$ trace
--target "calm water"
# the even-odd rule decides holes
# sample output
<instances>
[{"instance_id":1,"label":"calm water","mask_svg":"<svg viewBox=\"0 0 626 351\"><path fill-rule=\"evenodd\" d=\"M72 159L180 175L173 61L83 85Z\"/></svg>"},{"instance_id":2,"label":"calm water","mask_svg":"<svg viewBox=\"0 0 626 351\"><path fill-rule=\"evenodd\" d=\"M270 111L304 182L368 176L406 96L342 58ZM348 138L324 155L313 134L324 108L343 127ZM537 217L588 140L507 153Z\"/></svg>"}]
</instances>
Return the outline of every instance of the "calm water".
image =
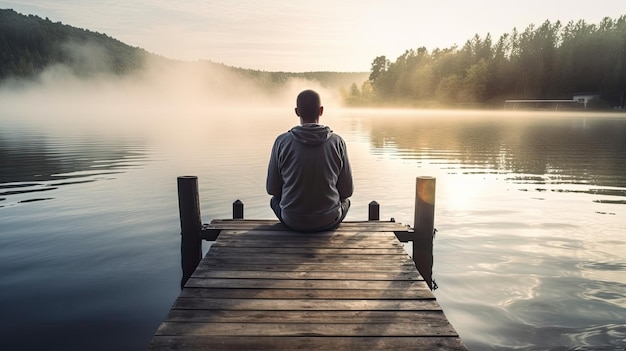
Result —
<instances>
[{"instance_id":1,"label":"calm water","mask_svg":"<svg viewBox=\"0 0 626 351\"><path fill-rule=\"evenodd\" d=\"M622 114L524 112L338 110L327 108L324 121L346 139L354 172L356 190L348 220L367 219L367 204L374 199L381 204L381 217L412 225L415 176L426 175L437 177L435 260L434 277L440 289L434 291L447 316L471 350L624 350L626 344L626 116ZM274 137L297 122L290 107L283 110L220 111L187 119L173 127L160 120L153 123L127 123L108 128L82 123L59 123L17 115L0 115L0 350L58 349L63 350L143 350L179 292L180 268L176 176L198 175L203 220L230 217L234 199L244 201L246 218L273 218L264 189L266 163Z\"/></svg>"}]
</instances>

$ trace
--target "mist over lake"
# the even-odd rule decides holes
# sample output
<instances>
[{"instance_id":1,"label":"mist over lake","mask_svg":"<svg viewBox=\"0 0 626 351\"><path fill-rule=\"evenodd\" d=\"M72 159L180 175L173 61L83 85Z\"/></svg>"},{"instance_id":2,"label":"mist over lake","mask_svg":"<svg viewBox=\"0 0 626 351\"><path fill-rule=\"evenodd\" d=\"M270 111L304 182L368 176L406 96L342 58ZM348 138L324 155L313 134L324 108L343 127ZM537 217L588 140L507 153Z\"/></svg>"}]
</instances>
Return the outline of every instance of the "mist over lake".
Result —
<instances>
[{"instance_id":1,"label":"mist over lake","mask_svg":"<svg viewBox=\"0 0 626 351\"><path fill-rule=\"evenodd\" d=\"M221 105L218 101L194 96L195 105L182 94L178 104L143 105L141 96L101 84L93 96L79 85L69 85L71 95L31 89L27 95L3 95L0 125L0 300L3 305L1 349L128 350L144 349L179 292L180 266L176 176L198 175L203 222L231 216L232 202L239 198L245 203L245 217L274 219L264 185L270 149L275 136L298 123L293 111L295 92L262 104ZM435 295L456 330L471 350L626 348L626 289L626 118L624 114L582 112L343 109L328 98L322 122L345 138L354 173L355 191L347 220L366 220L368 203L374 199L381 204L381 217L412 225L415 177L425 175L437 177L434 256Z\"/></svg>"}]
</instances>

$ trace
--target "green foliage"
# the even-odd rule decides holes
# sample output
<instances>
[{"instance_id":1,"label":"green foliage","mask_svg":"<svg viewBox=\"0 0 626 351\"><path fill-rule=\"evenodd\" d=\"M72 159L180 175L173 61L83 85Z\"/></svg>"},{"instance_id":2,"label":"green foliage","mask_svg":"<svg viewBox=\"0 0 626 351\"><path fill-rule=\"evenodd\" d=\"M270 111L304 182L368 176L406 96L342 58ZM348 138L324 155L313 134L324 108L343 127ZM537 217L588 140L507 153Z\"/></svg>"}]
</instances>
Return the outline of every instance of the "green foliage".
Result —
<instances>
[{"instance_id":1,"label":"green foliage","mask_svg":"<svg viewBox=\"0 0 626 351\"><path fill-rule=\"evenodd\" d=\"M362 83L360 90L356 83L352 83L348 91L341 89L342 96L344 101L349 105L354 106L361 106L366 105L374 99L372 84L367 80Z\"/></svg>"},{"instance_id":2,"label":"green foliage","mask_svg":"<svg viewBox=\"0 0 626 351\"><path fill-rule=\"evenodd\" d=\"M477 34L461 48L435 49L429 54L425 48L408 50L392 62L382 55L374 59L369 79L373 90L368 101L364 101L362 92L351 91L350 96L360 96L358 104L371 103L422 105L436 101L441 104L455 105L479 104L484 106L501 104L507 98L525 99L570 99L575 92L598 92L609 106L624 106L624 97L626 93L626 15L614 20L606 17L598 25L588 24L583 21L571 22L564 26L560 22L552 23L548 20L539 26L530 25L522 32L514 31L503 35L494 43L489 33L484 39Z\"/></svg>"},{"instance_id":3,"label":"green foliage","mask_svg":"<svg viewBox=\"0 0 626 351\"><path fill-rule=\"evenodd\" d=\"M9 78L34 78L47 68L56 65L62 65L77 75L82 77L105 73L121 75L138 71L143 68L148 58L160 61L166 65L175 62L152 54L142 49L129 46L104 34L97 33L73 27L31 15L26 16L11 10L0 10L0 81ZM368 72L307 72L303 73L281 72L269 72L232 67L208 61L199 61L197 65L210 65L233 72L242 77L269 91L280 89L291 79L303 79L317 82L324 87L337 90L344 89L352 83L367 80ZM363 98L370 99L371 94L363 93Z\"/></svg>"},{"instance_id":4,"label":"green foliage","mask_svg":"<svg viewBox=\"0 0 626 351\"><path fill-rule=\"evenodd\" d=\"M25 16L11 10L2 9L0 13L0 80L8 77L31 78L51 65L60 64L64 65L79 75L89 75L99 73L105 73L124 74L141 68L146 54L144 50L129 46L104 34L92 32L57 23L33 15Z\"/></svg>"},{"instance_id":5,"label":"green foliage","mask_svg":"<svg viewBox=\"0 0 626 351\"><path fill-rule=\"evenodd\" d=\"M565 24L545 22L539 26L530 25L522 33L514 29L494 42L489 34L482 38L476 34L460 48L455 46L430 52L424 47L408 50L392 62L386 56L378 56L372 62L371 71L360 73L318 72L295 73L291 72L269 72L230 67L209 62L235 72L269 91L283 87L292 78L317 81L324 87L339 90L347 103L353 105L381 104L388 105L433 106L438 104L459 105L475 104L484 105L500 105L505 98L553 99L570 98L574 92L594 92L601 95L603 105L624 107L626 92L626 15L616 19L606 18L596 25L578 21ZM130 46L106 35L73 27L31 15L21 15L12 10L0 10L0 81L7 78L33 78L50 66L62 64L80 77L103 73L124 74L140 70L148 57L157 57L142 49Z\"/></svg>"}]
</instances>

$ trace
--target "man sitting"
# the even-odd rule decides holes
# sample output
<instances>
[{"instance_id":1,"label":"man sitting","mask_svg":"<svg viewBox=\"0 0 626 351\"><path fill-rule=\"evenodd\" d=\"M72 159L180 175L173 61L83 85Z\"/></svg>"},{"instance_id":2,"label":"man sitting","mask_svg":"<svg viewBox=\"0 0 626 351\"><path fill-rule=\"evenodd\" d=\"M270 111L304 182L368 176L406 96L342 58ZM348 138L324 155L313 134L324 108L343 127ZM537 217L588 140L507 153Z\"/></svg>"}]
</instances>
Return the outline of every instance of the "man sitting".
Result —
<instances>
[{"instance_id":1,"label":"man sitting","mask_svg":"<svg viewBox=\"0 0 626 351\"><path fill-rule=\"evenodd\" d=\"M297 97L295 112L300 119L300 125L294 127L276 138L271 152L266 185L267 192L272 196L270 205L279 220L288 227L294 230L311 232L335 229L344 219L350 206L349 198L353 193L353 181L345 141L327 126L319 124L319 118L324 113L319 94L312 90L304 90Z\"/></svg>"}]
</instances>

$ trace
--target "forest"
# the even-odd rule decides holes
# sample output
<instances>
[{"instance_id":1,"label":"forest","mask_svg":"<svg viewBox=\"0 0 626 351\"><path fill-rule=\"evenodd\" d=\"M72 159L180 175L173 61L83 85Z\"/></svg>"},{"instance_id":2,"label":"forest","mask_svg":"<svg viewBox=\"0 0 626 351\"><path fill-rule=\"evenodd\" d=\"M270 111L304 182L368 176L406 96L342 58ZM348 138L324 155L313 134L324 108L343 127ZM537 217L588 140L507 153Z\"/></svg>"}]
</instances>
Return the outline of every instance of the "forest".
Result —
<instances>
[{"instance_id":1,"label":"forest","mask_svg":"<svg viewBox=\"0 0 626 351\"><path fill-rule=\"evenodd\" d=\"M604 18L599 24L590 24L582 20L565 24L547 21L537 26L532 24L520 33L516 28L494 41L489 33L482 37L476 34L461 47L429 50L424 47L407 50L393 62L383 55L373 59L370 72L270 72L234 67L208 61L198 61L199 64L216 66L232 71L266 89L278 89L294 77L316 81L323 86L340 90L346 104L354 106L466 107L501 107L505 99L572 99L574 93L591 93L600 97L593 100L592 108L626 108L626 14L616 19ZM142 70L147 60L160 60L166 64L174 61L125 44L104 34L74 27L32 15L23 15L8 9L0 9L0 82L7 79L33 79L48 67L61 63L79 77L105 73L124 75ZM94 50L103 54L89 56Z\"/></svg>"},{"instance_id":2,"label":"forest","mask_svg":"<svg viewBox=\"0 0 626 351\"><path fill-rule=\"evenodd\" d=\"M34 79L47 68L54 65L62 65L78 77L88 77L100 74L123 75L138 72L144 68L148 60L166 65L181 62L150 53L143 49L130 46L104 34L70 26L33 15L23 15L9 9L0 9L0 82L7 79ZM354 82L360 82L367 79L369 72L269 72L229 66L207 60L200 60L193 63L204 67L209 66L234 72L236 76L248 79L257 85L268 90L279 89L291 79L296 78L316 81L325 87L338 90L345 90Z\"/></svg>"},{"instance_id":3,"label":"forest","mask_svg":"<svg viewBox=\"0 0 626 351\"><path fill-rule=\"evenodd\" d=\"M483 37L476 34L461 47L454 46L446 49L435 49L429 52L425 47L408 50L394 61L390 61L386 56L378 56L372 62L369 78L360 85L354 84L343 95L352 105L404 105L417 107L450 106L501 106L506 99L572 99L573 94L585 92L600 95L594 102L594 107L624 108L626 91L626 14L617 19L605 18L598 24L588 24L584 20L566 23L546 21L539 26L529 25L522 33L515 29L494 41L489 33Z\"/></svg>"},{"instance_id":4,"label":"forest","mask_svg":"<svg viewBox=\"0 0 626 351\"><path fill-rule=\"evenodd\" d=\"M135 71L142 67L147 52L139 48L132 47L106 35L81 29L55 22L32 15L24 16L12 10L0 9L0 80L8 78L31 78L42 72L46 68L55 64L64 64L71 68L77 74L83 76L98 73L108 73L123 74ZM100 61L86 60L82 57L85 53L72 49L72 45L88 44L106 54L99 57L108 59Z\"/></svg>"}]
</instances>

